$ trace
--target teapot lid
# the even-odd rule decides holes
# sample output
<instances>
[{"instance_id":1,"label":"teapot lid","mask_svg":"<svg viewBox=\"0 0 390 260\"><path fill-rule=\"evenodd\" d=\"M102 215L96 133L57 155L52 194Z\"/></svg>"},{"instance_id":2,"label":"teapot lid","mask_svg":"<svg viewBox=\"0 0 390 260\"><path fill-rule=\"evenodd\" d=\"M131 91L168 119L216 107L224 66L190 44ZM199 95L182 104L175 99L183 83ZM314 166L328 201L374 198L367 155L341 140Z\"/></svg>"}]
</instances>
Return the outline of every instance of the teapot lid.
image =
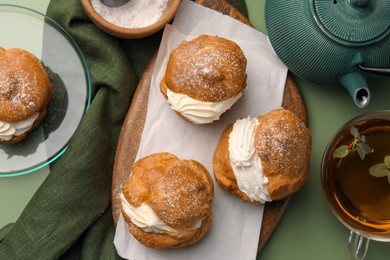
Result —
<instances>
[{"instance_id":1,"label":"teapot lid","mask_svg":"<svg viewBox=\"0 0 390 260\"><path fill-rule=\"evenodd\" d=\"M351 46L355 46L366 45L380 40L390 32L390 1L360 0L312 0L312 12L317 24L323 32L337 42Z\"/></svg>"}]
</instances>

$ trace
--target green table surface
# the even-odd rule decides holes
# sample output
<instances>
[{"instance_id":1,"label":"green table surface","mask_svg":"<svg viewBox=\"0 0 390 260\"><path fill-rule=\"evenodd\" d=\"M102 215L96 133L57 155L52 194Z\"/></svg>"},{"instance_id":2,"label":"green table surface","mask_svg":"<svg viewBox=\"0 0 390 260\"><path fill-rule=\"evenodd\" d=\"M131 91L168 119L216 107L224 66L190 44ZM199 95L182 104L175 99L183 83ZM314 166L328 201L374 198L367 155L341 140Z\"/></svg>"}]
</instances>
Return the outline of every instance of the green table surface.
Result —
<instances>
[{"instance_id":1,"label":"green table surface","mask_svg":"<svg viewBox=\"0 0 390 260\"><path fill-rule=\"evenodd\" d=\"M371 102L365 109L358 109L353 103L347 92L341 89L328 88L312 84L302 79L294 77L305 102L308 114L309 126L313 140L311 159L311 168L309 177L303 188L293 195L288 207L280 222L263 249L256 259L274 260L295 259L338 260L349 258L346 250L348 231L333 215L327 205L321 190L320 179L320 166L322 155L328 141L336 130L346 121L354 116L368 111L390 109L390 103L388 99L390 95L390 80L382 77L377 77L369 82L371 89ZM45 170L18 177L0 179L0 227L16 220L31 197L49 173ZM266 28L264 20L264 0L246 0L250 19L254 26L262 32L266 34ZM377 260L390 259L390 245L383 242L371 241L366 259ZM19 4L45 13L49 0L0 0L0 4L5 3Z\"/></svg>"}]
</instances>

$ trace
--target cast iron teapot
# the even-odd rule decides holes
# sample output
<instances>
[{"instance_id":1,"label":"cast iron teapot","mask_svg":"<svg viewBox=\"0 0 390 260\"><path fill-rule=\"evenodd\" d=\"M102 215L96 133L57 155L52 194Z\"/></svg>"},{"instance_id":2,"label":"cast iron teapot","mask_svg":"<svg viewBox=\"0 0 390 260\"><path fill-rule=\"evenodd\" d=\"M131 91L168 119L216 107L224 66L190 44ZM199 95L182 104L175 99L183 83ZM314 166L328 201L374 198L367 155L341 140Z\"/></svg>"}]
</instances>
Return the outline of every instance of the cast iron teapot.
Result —
<instances>
[{"instance_id":1,"label":"cast iron teapot","mask_svg":"<svg viewBox=\"0 0 390 260\"><path fill-rule=\"evenodd\" d=\"M265 0L265 17L266 27L271 44L279 57L293 73L302 78L319 85L334 87L343 86L348 90L357 106L361 108L366 106L370 100L370 93L367 82L367 78L374 74L390 75L390 0Z\"/></svg>"}]
</instances>

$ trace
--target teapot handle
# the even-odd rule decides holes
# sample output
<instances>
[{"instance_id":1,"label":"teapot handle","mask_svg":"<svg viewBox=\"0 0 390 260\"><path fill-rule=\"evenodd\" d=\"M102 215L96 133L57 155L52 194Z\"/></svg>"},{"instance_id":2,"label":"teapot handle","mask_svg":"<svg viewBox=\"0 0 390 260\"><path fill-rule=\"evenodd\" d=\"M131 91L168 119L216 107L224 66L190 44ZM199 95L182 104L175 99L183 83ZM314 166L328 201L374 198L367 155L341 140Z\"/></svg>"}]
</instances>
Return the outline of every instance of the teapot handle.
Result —
<instances>
[{"instance_id":1,"label":"teapot handle","mask_svg":"<svg viewBox=\"0 0 390 260\"><path fill-rule=\"evenodd\" d=\"M361 69L363 71L370 73L372 73L384 76L390 76L390 68L378 68L370 67L366 67L361 64L358 64L359 69Z\"/></svg>"}]
</instances>

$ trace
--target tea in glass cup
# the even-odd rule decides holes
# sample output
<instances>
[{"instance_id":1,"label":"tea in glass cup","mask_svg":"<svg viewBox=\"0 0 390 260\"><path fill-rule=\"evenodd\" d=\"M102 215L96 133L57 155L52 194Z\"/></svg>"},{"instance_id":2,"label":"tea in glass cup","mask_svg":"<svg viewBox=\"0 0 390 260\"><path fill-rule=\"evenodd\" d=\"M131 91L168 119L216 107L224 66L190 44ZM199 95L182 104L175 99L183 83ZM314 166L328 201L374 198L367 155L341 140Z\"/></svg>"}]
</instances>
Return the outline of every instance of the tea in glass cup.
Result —
<instances>
[{"instance_id":1,"label":"tea in glass cup","mask_svg":"<svg viewBox=\"0 0 390 260\"><path fill-rule=\"evenodd\" d=\"M330 207L335 216L347 227L351 230L349 243L350 255L356 259L363 259L366 253L370 239L380 241L390 241L390 111L376 111L357 116L345 124L338 130L330 141L323 156L321 168L321 175L322 187Z\"/></svg>"}]
</instances>

